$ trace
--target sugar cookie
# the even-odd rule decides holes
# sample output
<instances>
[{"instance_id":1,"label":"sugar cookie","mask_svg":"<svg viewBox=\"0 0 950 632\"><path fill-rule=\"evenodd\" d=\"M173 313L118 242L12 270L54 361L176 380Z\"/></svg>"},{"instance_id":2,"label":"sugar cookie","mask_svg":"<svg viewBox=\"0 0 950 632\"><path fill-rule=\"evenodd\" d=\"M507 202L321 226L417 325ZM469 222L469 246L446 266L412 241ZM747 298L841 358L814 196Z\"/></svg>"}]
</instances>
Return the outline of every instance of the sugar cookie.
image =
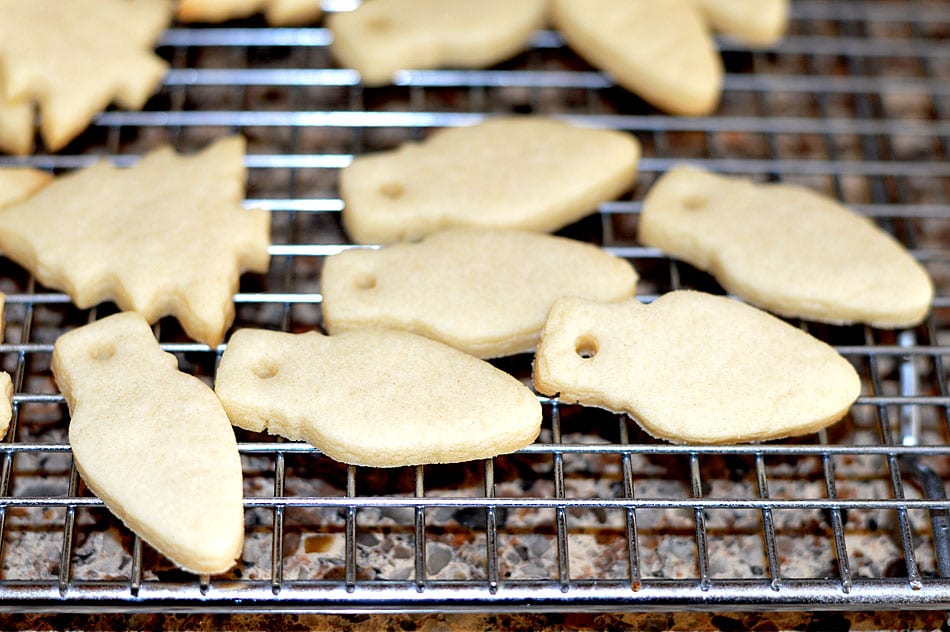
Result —
<instances>
[{"instance_id":1,"label":"sugar cookie","mask_svg":"<svg viewBox=\"0 0 950 632\"><path fill-rule=\"evenodd\" d=\"M575 296L608 301L620 300L635 294L637 275L631 265L593 245L551 235L500 229L458 228L430 235L421 242L388 246L379 250L353 248L326 259L321 276L323 323L330 334L372 326L403 329L438 340L478 357L487 358L532 351L551 305L561 296Z\"/></svg>"},{"instance_id":2,"label":"sugar cookie","mask_svg":"<svg viewBox=\"0 0 950 632\"><path fill-rule=\"evenodd\" d=\"M334 13L328 17L327 24L334 36L331 51L341 64L358 70L365 85L388 84L397 70L435 68L443 66L474 68L491 66L516 54L526 48L533 33L544 24L547 0L366 0L355 11Z\"/></svg>"},{"instance_id":3,"label":"sugar cookie","mask_svg":"<svg viewBox=\"0 0 950 632\"><path fill-rule=\"evenodd\" d=\"M763 311L731 299L690 291L679 291L662 296L649 306L632 299L615 305L572 298L561 299L553 307L541 336L534 365L534 379L537 390L569 403L579 403L631 414L650 434L679 443L727 443L772 439L816 431L842 418L860 392L860 380L854 368L831 347Z\"/></svg>"},{"instance_id":4,"label":"sugar cookie","mask_svg":"<svg viewBox=\"0 0 950 632\"><path fill-rule=\"evenodd\" d=\"M159 84L167 69L167 64L153 53L152 48L171 19L173 8L170 0L0 0L0 69L2 96L8 104L37 102L41 111L40 132L49 151L58 151L82 131L97 113L105 109L113 100L126 109L140 109Z\"/></svg>"},{"instance_id":5,"label":"sugar cookie","mask_svg":"<svg viewBox=\"0 0 950 632\"><path fill-rule=\"evenodd\" d=\"M2 395L0 395L0 438L3 438L7 433L13 414L13 402L14 388L10 374L0 370L0 390L2 390ZM3 333L5 325L4 311L5 299L5 295L0 292L0 342L3 342Z\"/></svg>"},{"instance_id":6,"label":"sugar cookie","mask_svg":"<svg viewBox=\"0 0 950 632\"><path fill-rule=\"evenodd\" d=\"M224 411L211 389L197 378L178 371L175 356L161 351L146 321L136 313L119 313L60 336L54 346L52 365L55 380L65 397L70 411L69 440L76 466L87 486L133 531L182 568L195 573L221 573L231 568L242 552L244 533L242 468L234 434Z\"/></svg>"},{"instance_id":7,"label":"sugar cookie","mask_svg":"<svg viewBox=\"0 0 950 632\"><path fill-rule=\"evenodd\" d=\"M712 28L748 45L757 46L770 46L776 43L782 36L788 24L789 0L691 0L697 5Z\"/></svg>"},{"instance_id":8,"label":"sugar cookie","mask_svg":"<svg viewBox=\"0 0 950 632\"><path fill-rule=\"evenodd\" d=\"M234 137L219 140L195 156L180 156L167 147L151 152L132 168L120 169L103 162L57 178L26 200L0 210L0 247L4 255L31 270L44 285L66 291L78 306L85 309L105 300L113 300L123 309L142 313L150 323L169 313L177 317L190 337L210 345L218 345L234 316L233 296L242 270L264 272L268 269L269 212L243 209L244 138Z\"/></svg>"},{"instance_id":9,"label":"sugar cookie","mask_svg":"<svg viewBox=\"0 0 950 632\"><path fill-rule=\"evenodd\" d=\"M408 143L395 150L357 157L341 174L340 187L345 206L342 217L347 232L357 243L388 243L414 239L454 226L474 226L554 231L592 212L600 203L612 199L629 189L635 177L641 147L633 136L622 132L577 127L545 117L524 117L496 118L475 126L440 130L422 143Z\"/></svg>"},{"instance_id":10,"label":"sugar cookie","mask_svg":"<svg viewBox=\"0 0 950 632\"><path fill-rule=\"evenodd\" d=\"M233 424L254 431L266 430L293 440L306 440L336 460L359 465L386 467L483 459L519 449L533 442L540 430L541 408L536 396L515 378L478 359L433 340L398 330L368 329L327 336L312 332L297 335L262 330L240 329L230 339L217 372L215 388Z\"/></svg>"},{"instance_id":11,"label":"sugar cookie","mask_svg":"<svg viewBox=\"0 0 950 632\"><path fill-rule=\"evenodd\" d=\"M27 155L32 151L34 140L34 106L31 102L8 103L0 93L0 151L18 155Z\"/></svg>"},{"instance_id":12,"label":"sugar cookie","mask_svg":"<svg viewBox=\"0 0 950 632\"><path fill-rule=\"evenodd\" d=\"M723 69L719 53L701 13L691 0L552 0L551 8L553 21L571 47L593 65L609 73L617 83L640 96L652 104L673 114L702 115L711 113L717 106L721 92Z\"/></svg>"},{"instance_id":13,"label":"sugar cookie","mask_svg":"<svg viewBox=\"0 0 950 632\"><path fill-rule=\"evenodd\" d=\"M928 314L935 286L924 268L909 255L905 248L871 221L847 209L831 199L799 186L779 184L757 184L742 178L719 176L690 167L678 167L661 177L645 197L640 224L640 240L712 273L724 288L750 302L778 314L838 324L855 322L890 328L916 325Z\"/></svg>"},{"instance_id":14,"label":"sugar cookie","mask_svg":"<svg viewBox=\"0 0 950 632\"><path fill-rule=\"evenodd\" d=\"M2 389L2 395L0 395L0 438L4 437L9 429L13 414L13 404L14 388L10 374L4 371L0 371L0 389Z\"/></svg>"},{"instance_id":15,"label":"sugar cookie","mask_svg":"<svg viewBox=\"0 0 950 632\"><path fill-rule=\"evenodd\" d=\"M0 171L0 208L7 206L25 199L47 184L52 180L52 175L45 171L22 167L2 167Z\"/></svg>"},{"instance_id":16,"label":"sugar cookie","mask_svg":"<svg viewBox=\"0 0 950 632\"><path fill-rule=\"evenodd\" d=\"M273 26L287 26L308 24L317 20L321 14L320 0L179 0L177 11L177 19L187 22L221 22L231 19L248 17L259 11L263 10L268 23Z\"/></svg>"}]
</instances>

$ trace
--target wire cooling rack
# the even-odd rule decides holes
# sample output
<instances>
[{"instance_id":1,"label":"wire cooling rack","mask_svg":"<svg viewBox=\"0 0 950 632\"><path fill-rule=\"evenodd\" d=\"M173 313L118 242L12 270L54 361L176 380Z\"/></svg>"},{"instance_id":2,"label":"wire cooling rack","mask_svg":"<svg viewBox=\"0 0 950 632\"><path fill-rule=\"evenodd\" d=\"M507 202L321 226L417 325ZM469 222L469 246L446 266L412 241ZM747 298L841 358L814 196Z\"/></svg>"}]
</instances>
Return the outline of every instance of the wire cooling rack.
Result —
<instances>
[{"instance_id":1,"label":"wire cooling rack","mask_svg":"<svg viewBox=\"0 0 950 632\"><path fill-rule=\"evenodd\" d=\"M674 446L652 440L624 417L543 399L544 425L538 442L516 454L476 463L385 470L339 465L309 446L237 430L245 477L246 545L239 567L222 576L198 577L180 571L123 527L84 487L72 463L66 436L69 415L49 371L52 344L60 333L115 311L111 304L81 311L7 259L0 259L0 287L7 295L7 330L0 356L15 380L15 420L0 450L0 610L265 610L332 611L575 609L592 610L950 608L947 481L950 477L950 119L950 3L943 1L796 1L789 36L775 50L755 52L724 40L719 43L727 66L723 103L715 116L685 120L660 114L584 63L551 31L538 32L529 51L490 70L401 71L391 87L363 89L355 72L335 67L326 48L331 37L323 28L271 29L254 20L212 28L176 26L165 33L158 52L173 65L160 92L142 112L107 111L64 152L0 161L66 172L103 157L125 165L162 142L192 152L221 134L242 133L249 139L247 204L273 213L272 265L269 274L243 278L235 326L304 331L321 327L319 273L324 258L350 245L339 223L338 173L355 155L390 148L440 127L464 125L494 114L535 113L629 131L641 140L645 152L636 189L562 232L629 259L641 273L641 300L681 287L723 292L711 278L636 241L640 201L656 176L683 159L720 172L807 185L845 202L899 238L934 276L937 292L932 315L918 328L898 332L791 321L837 348L863 376L862 395L844 420L826 431L788 441L720 447ZM182 369L211 382L221 351L193 343L167 318L154 327L163 348L177 355ZM531 356L517 356L495 364L529 383Z\"/></svg>"}]
</instances>

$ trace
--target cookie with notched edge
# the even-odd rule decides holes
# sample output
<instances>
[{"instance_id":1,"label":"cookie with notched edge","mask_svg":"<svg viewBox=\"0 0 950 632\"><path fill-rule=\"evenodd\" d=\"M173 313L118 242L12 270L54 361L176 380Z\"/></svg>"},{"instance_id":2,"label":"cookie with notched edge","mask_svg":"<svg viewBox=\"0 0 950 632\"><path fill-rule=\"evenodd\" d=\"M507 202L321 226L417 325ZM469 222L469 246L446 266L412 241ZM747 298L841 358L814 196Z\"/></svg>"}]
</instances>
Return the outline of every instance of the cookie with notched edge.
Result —
<instances>
[{"instance_id":1,"label":"cookie with notched edge","mask_svg":"<svg viewBox=\"0 0 950 632\"><path fill-rule=\"evenodd\" d=\"M634 295L638 276L632 265L592 244L539 233L501 229L457 228L430 235L419 242L395 244L379 249L350 249L326 258L321 277L323 323L331 334L367 327L399 328L436 339L473 355L488 358L533 351L551 304L560 296L574 296L607 301L621 300Z\"/></svg>"},{"instance_id":2,"label":"cookie with notched edge","mask_svg":"<svg viewBox=\"0 0 950 632\"><path fill-rule=\"evenodd\" d=\"M0 247L2 253L33 272L42 284L67 292L78 307L86 308L111 299L123 310L139 312L151 323L166 315L175 315L189 336L208 345L218 345L234 316L233 298L242 271L267 272L270 216L266 211L244 209L244 140L241 136L220 139L196 155L178 155L169 146L152 151L131 168L118 168L104 162L58 177L28 198L0 210Z\"/></svg>"}]
</instances>

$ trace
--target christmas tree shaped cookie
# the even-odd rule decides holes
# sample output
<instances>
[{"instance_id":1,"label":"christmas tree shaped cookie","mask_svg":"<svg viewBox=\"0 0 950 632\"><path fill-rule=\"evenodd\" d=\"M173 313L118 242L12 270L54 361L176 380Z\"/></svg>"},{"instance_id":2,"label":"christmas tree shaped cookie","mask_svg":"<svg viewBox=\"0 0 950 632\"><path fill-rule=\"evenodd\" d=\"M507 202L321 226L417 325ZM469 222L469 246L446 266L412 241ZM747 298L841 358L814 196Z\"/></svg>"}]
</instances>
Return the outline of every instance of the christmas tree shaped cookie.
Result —
<instances>
[{"instance_id":1,"label":"christmas tree shaped cookie","mask_svg":"<svg viewBox=\"0 0 950 632\"><path fill-rule=\"evenodd\" d=\"M26 116L22 109L12 113L7 109L18 104L38 103L41 115L41 134L49 150L56 151L64 146L87 126L94 116L113 102L127 109L140 109L164 76L168 65L153 53L152 48L171 18L173 7L170 0L0 0L0 96L5 102L0 111L0 129L11 127L16 138L5 143L7 150L23 154L30 149L23 139ZM30 118L28 139L32 138L32 122Z\"/></svg>"},{"instance_id":2,"label":"christmas tree shaped cookie","mask_svg":"<svg viewBox=\"0 0 950 632\"><path fill-rule=\"evenodd\" d=\"M245 171L243 137L229 137L216 142L197 155L180 156L167 147L153 151L132 168L121 169L102 162L55 179L28 199L0 210L0 247L5 255L32 271L42 284L67 292L79 308L87 308L109 299L125 310L140 312L150 323L166 315L176 316L189 336L210 345L219 344L234 315L233 296L243 269L262 273L268 269L269 214L260 210L245 210L242 206Z\"/></svg>"}]
</instances>

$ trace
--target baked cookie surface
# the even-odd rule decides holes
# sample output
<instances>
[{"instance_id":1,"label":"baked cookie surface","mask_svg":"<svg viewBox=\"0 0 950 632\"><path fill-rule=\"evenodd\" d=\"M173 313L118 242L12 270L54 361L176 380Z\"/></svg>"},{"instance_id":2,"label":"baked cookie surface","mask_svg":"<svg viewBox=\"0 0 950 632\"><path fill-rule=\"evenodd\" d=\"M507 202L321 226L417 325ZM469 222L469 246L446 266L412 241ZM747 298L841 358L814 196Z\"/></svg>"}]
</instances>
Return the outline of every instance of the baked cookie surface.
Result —
<instances>
[{"instance_id":1,"label":"baked cookie surface","mask_svg":"<svg viewBox=\"0 0 950 632\"><path fill-rule=\"evenodd\" d=\"M648 306L633 299L612 305L571 298L560 299L552 309L541 336L534 364L534 383L539 392L557 396L562 402L582 404L630 414L650 435L681 443L730 443L773 439L818 431L844 416L860 392L860 380L854 368L830 346L762 311L732 299L691 291L678 291L664 295Z\"/></svg>"},{"instance_id":2,"label":"baked cookie surface","mask_svg":"<svg viewBox=\"0 0 950 632\"><path fill-rule=\"evenodd\" d=\"M610 74L617 83L659 108L674 114L698 116L711 113L718 105L722 84L723 69L721 59L702 13L692 0L551 0L552 20L571 48L593 65Z\"/></svg>"},{"instance_id":3,"label":"baked cookie surface","mask_svg":"<svg viewBox=\"0 0 950 632\"><path fill-rule=\"evenodd\" d=\"M30 102L9 103L0 93L0 151L17 155L27 155L32 151L34 142L34 121L35 117L34 105Z\"/></svg>"},{"instance_id":4,"label":"baked cookie surface","mask_svg":"<svg viewBox=\"0 0 950 632\"><path fill-rule=\"evenodd\" d=\"M514 451L532 443L540 431L541 407L535 395L518 380L485 362L433 340L402 331L379 329L356 330L329 337L314 332L295 334L241 328L230 338L217 372L215 389L233 424L249 430L270 432L294 440L305 440L340 462L381 467L468 461Z\"/></svg>"},{"instance_id":5,"label":"baked cookie surface","mask_svg":"<svg viewBox=\"0 0 950 632\"><path fill-rule=\"evenodd\" d=\"M743 178L721 176L686 166L672 169L655 183L644 199L639 231L641 243L660 249L714 275L725 289L756 305L782 315L838 324L863 323L885 328L909 327L922 321L929 311L935 288L928 273L901 244L868 219L815 192L796 185L758 184Z\"/></svg>"},{"instance_id":6,"label":"baked cookie surface","mask_svg":"<svg viewBox=\"0 0 950 632\"><path fill-rule=\"evenodd\" d=\"M13 413L13 402L14 388L11 375L4 371L0 371L0 440L4 437L9 428ZM0 342L3 342L3 334L5 326L4 308L5 304L5 295L0 292Z\"/></svg>"},{"instance_id":7,"label":"baked cookie surface","mask_svg":"<svg viewBox=\"0 0 950 632\"><path fill-rule=\"evenodd\" d=\"M171 0L0 0L0 74L3 78L0 93L5 102L0 117L7 119L7 108L21 104L38 104L40 112L40 132L48 150L57 151L85 129L95 115L114 101L125 109L140 109L156 89L167 69L167 64L151 50L172 18L173 6ZM23 135L23 113L21 109L15 122L7 120L1 127L14 127L16 138L6 148L19 154L28 151ZM27 144L33 141L31 124Z\"/></svg>"},{"instance_id":8,"label":"baked cookie surface","mask_svg":"<svg viewBox=\"0 0 950 632\"><path fill-rule=\"evenodd\" d=\"M118 313L60 336L54 346L52 366L55 379L70 409L69 441L77 469L88 487L133 531L183 569L200 574L222 573L233 566L242 553L244 534L242 467L233 430L214 392L198 378L179 372L175 356L161 351L148 324L136 313Z\"/></svg>"},{"instance_id":9,"label":"baked cookie surface","mask_svg":"<svg viewBox=\"0 0 950 632\"><path fill-rule=\"evenodd\" d=\"M438 68L444 66L468 68L487 67L510 57L526 48L532 34L544 24L547 0L366 0L353 11L335 13L328 17L327 24L334 36L331 51L341 64L358 70L364 84L378 85L390 82L397 70Z\"/></svg>"},{"instance_id":10,"label":"baked cookie surface","mask_svg":"<svg viewBox=\"0 0 950 632\"><path fill-rule=\"evenodd\" d=\"M638 275L630 264L593 245L544 234L500 229L458 228L431 235L418 243L397 244L380 249L351 249L326 258L321 277L323 322L330 334L371 326L403 329L436 339L475 356L486 358L533 351L550 306L561 296L576 296L607 301L621 300L634 294Z\"/></svg>"},{"instance_id":11,"label":"baked cookie surface","mask_svg":"<svg viewBox=\"0 0 950 632\"><path fill-rule=\"evenodd\" d=\"M85 308L113 299L122 309L141 313L151 323L166 315L175 315L189 336L208 345L218 345L234 316L233 296L242 270L267 271L270 215L262 210L244 210L244 140L240 136L221 139L193 156L178 155L167 147L152 151L132 168L117 168L104 162L58 177L28 198L0 210L0 247L5 255L33 272L42 284L67 292L79 308Z\"/></svg>"},{"instance_id":12,"label":"baked cookie surface","mask_svg":"<svg viewBox=\"0 0 950 632\"><path fill-rule=\"evenodd\" d=\"M179 0L176 15L179 20L189 22L220 22L236 18L244 18L263 10L267 22L273 26L282 26L303 25L316 21L321 15L320 0Z\"/></svg>"},{"instance_id":13,"label":"baked cookie surface","mask_svg":"<svg viewBox=\"0 0 950 632\"><path fill-rule=\"evenodd\" d=\"M697 5L712 28L744 44L755 46L770 46L778 42L784 33L788 23L789 11L789 0L691 0Z\"/></svg>"},{"instance_id":14,"label":"baked cookie surface","mask_svg":"<svg viewBox=\"0 0 950 632\"><path fill-rule=\"evenodd\" d=\"M53 176L46 171L23 167L2 167L0 171L0 208L4 207L23 200L27 198L51 181Z\"/></svg>"},{"instance_id":15,"label":"baked cookie surface","mask_svg":"<svg viewBox=\"0 0 950 632\"><path fill-rule=\"evenodd\" d=\"M632 187L640 154L639 142L632 135L622 132L578 127L547 118L526 116L491 119L475 126L440 130L421 143L407 143L394 150L357 157L340 175L340 189L345 205L342 217L346 231L358 243L388 243L417 239L434 232L456 226L508 228L550 232L575 221Z\"/></svg>"}]
</instances>

